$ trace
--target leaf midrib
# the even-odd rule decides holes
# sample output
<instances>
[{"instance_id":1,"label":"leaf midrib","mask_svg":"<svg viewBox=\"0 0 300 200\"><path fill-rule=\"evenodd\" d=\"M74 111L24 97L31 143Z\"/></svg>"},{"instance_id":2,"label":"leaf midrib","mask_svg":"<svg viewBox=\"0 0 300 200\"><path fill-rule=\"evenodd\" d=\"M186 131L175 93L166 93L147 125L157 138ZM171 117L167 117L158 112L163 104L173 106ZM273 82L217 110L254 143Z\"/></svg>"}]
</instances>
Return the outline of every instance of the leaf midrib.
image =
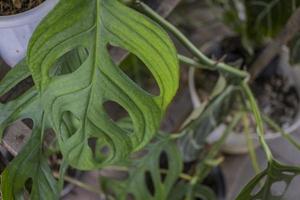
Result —
<instances>
[{"instance_id":1,"label":"leaf midrib","mask_svg":"<svg viewBox=\"0 0 300 200\"><path fill-rule=\"evenodd\" d=\"M95 32L94 30L95 36L94 51L94 55L92 55L94 59L93 60L92 78L90 84L90 89L88 97L88 102L87 107L84 114L83 130L85 131L86 129L87 122L89 110L90 110L90 106L93 100L93 93L94 85L93 83L95 82L97 65L97 55L99 55L99 50L100 46L99 41L101 24L100 15L100 2L102 5L102 0L96 0L96 13L95 26L94 24ZM88 133L84 132L84 135L87 136L87 134ZM86 140L86 137L85 138ZM81 152L82 154L82 151Z\"/></svg>"}]
</instances>

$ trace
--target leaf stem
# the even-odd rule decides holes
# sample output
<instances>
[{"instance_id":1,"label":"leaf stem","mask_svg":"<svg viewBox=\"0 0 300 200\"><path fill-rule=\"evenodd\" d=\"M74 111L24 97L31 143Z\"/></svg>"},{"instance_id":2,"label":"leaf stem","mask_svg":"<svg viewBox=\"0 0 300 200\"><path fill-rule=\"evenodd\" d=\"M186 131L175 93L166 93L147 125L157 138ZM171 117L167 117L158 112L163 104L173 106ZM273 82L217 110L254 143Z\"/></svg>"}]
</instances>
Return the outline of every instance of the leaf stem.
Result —
<instances>
[{"instance_id":1,"label":"leaf stem","mask_svg":"<svg viewBox=\"0 0 300 200\"><path fill-rule=\"evenodd\" d=\"M71 184L72 184L88 191L95 193L99 195L103 195L104 194L95 187L88 184L82 182L78 180L68 176L64 176L64 180L70 183ZM60 174L57 172L53 172L53 176L58 179L60 178Z\"/></svg>"},{"instance_id":2,"label":"leaf stem","mask_svg":"<svg viewBox=\"0 0 300 200\"><path fill-rule=\"evenodd\" d=\"M190 174L180 173L179 176L180 178L187 181L191 181L193 178L193 176L188 175ZM161 174L167 174L168 172L168 170L166 169L160 169Z\"/></svg>"},{"instance_id":3,"label":"leaf stem","mask_svg":"<svg viewBox=\"0 0 300 200\"><path fill-rule=\"evenodd\" d=\"M201 68L211 70L213 69L210 67L208 67L205 65L200 64L200 63L193 59L180 54L178 54L178 57L179 61L190 66L191 67L197 68Z\"/></svg>"},{"instance_id":4,"label":"leaf stem","mask_svg":"<svg viewBox=\"0 0 300 200\"><path fill-rule=\"evenodd\" d=\"M245 71L237 69L231 66L221 62L215 61L209 58L200 51L190 40L173 25L158 14L154 11L148 6L142 2L138 0L132 0L144 14L150 17L168 31L172 33L191 53L196 59L196 60L188 58L184 56L177 56L181 61L191 65L195 67L200 67L199 65L203 65L214 70L219 70L227 73L242 79L240 84L245 94L248 98L250 102L250 106L255 118L257 125L257 130L260 142L266 154L268 161L272 163L273 156L264 138L264 128L262 119L261 114L258 108L256 101L252 92L248 85L250 77L249 73Z\"/></svg>"},{"instance_id":5,"label":"leaf stem","mask_svg":"<svg viewBox=\"0 0 300 200\"><path fill-rule=\"evenodd\" d=\"M179 56L180 61L189 62L194 66L204 65L213 70L219 70L230 74L243 79L248 77L250 75L245 71L240 70L221 62L215 61L207 57L182 33L172 24L158 14L154 11L148 6L142 2L138 1L135 1L135 2L144 14L145 14L151 18L158 23L167 30L171 32L192 54L192 55L196 57L197 60L192 61L191 59L187 59L187 58L183 56ZM198 65L195 64L198 63Z\"/></svg>"},{"instance_id":6,"label":"leaf stem","mask_svg":"<svg viewBox=\"0 0 300 200\"><path fill-rule=\"evenodd\" d=\"M190 181L194 178L188 174L184 173L180 173L179 175L179 179L180 178L187 181ZM127 172L130 170L126 167L112 166L107 168L108 169L112 169L118 171L122 171ZM167 174L168 172L168 170L166 169L159 169L160 173L163 174Z\"/></svg>"},{"instance_id":7,"label":"leaf stem","mask_svg":"<svg viewBox=\"0 0 300 200\"><path fill-rule=\"evenodd\" d=\"M270 149L267 144L264 138L264 127L262 117L256 101L254 96L249 86L246 81L243 81L241 84L243 91L248 99L250 103L250 107L254 115L257 126L257 131L260 143L266 154L266 155L268 162L272 162L273 158L273 156Z\"/></svg>"},{"instance_id":8,"label":"leaf stem","mask_svg":"<svg viewBox=\"0 0 300 200\"><path fill-rule=\"evenodd\" d=\"M256 174L259 174L260 170L259 164L258 163L256 154L253 142L253 140L250 135L249 125L249 121L247 113L244 113L243 118L243 123L245 135L247 139L247 143L249 154L252 164L254 170Z\"/></svg>"}]
</instances>

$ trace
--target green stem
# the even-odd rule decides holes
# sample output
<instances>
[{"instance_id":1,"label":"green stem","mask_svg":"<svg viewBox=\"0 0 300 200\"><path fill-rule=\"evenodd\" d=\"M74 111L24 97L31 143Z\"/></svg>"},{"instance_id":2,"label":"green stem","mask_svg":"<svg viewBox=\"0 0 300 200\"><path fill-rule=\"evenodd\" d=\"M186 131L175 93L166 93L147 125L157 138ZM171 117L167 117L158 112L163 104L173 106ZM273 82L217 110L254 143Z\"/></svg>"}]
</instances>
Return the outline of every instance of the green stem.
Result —
<instances>
[{"instance_id":1,"label":"green stem","mask_svg":"<svg viewBox=\"0 0 300 200\"><path fill-rule=\"evenodd\" d=\"M254 96L250 88L247 83L248 82L243 81L241 84L243 91L249 100L250 104L250 107L254 115L256 123L257 123L257 131L260 143L262 146L266 154L267 160L270 162L272 162L273 158L273 156L270 149L267 144L264 138L264 127L262 117L256 101Z\"/></svg>"},{"instance_id":2,"label":"green stem","mask_svg":"<svg viewBox=\"0 0 300 200\"><path fill-rule=\"evenodd\" d=\"M151 18L158 23L167 30L171 32L197 59L195 62L208 67L212 69L218 70L231 74L235 76L243 79L248 77L249 76L247 72L237 69L224 63L220 63L213 60L204 55L191 41L173 25L154 11L148 6L140 1L136 1L136 3L144 14L148 15ZM179 58L183 61L192 61L180 56Z\"/></svg>"},{"instance_id":3,"label":"green stem","mask_svg":"<svg viewBox=\"0 0 300 200\"><path fill-rule=\"evenodd\" d=\"M180 173L179 176L182 180L189 181L190 181L194 178L188 174L182 173ZM166 169L160 169L160 173L163 174L168 174L168 170Z\"/></svg>"},{"instance_id":4,"label":"green stem","mask_svg":"<svg viewBox=\"0 0 300 200\"><path fill-rule=\"evenodd\" d=\"M109 169L115 170L118 171L127 172L130 170L126 167L112 166L111 166L106 169ZM180 173L179 175L179 179L180 177L183 180L190 181L194 178L188 174L182 173ZM161 174L167 174L168 172L168 170L166 169L161 169L159 170Z\"/></svg>"},{"instance_id":5,"label":"green stem","mask_svg":"<svg viewBox=\"0 0 300 200\"><path fill-rule=\"evenodd\" d=\"M78 180L68 176L65 176L64 179L65 181L69 182L69 183L86 190L97 194L99 195L103 195L103 193L93 186L89 185ZM60 178L60 174L57 172L55 172L53 173L54 177L59 179Z\"/></svg>"},{"instance_id":6,"label":"green stem","mask_svg":"<svg viewBox=\"0 0 300 200\"><path fill-rule=\"evenodd\" d=\"M253 140L250 135L249 124L249 120L246 112L243 116L243 120L244 130L247 140L247 143L249 154L253 168L256 174L259 174L260 170L260 168L257 161L257 158L253 142Z\"/></svg>"},{"instance_id":7,"label":"green stem","mask_svg":"<svg viewBox=\"0 0 300 200\"><path fill-rule=\"evenodd\" d=\"M163 27L170 32L188 49L197 60L194 60L183 56L179 56L179 59L183 62L187 63L193 66L197 66L196 63L199 63L199 65L203 65L213 69L222 71L243 79L241 86L244 92L250 101L251 108L256 120L257 126L257 130L260 142L266 154L268 161L272 163L273 156L264 138L264 130L262 118L255 99L247 83L249 81L250 75L245 71L237 69L231 66L224 63L214 61L206 56L183 34L173 25L159 15L149 7L145 4L137 0L130 0L138 6L143 13L147 15Z\"/></svg>"},{"instance_id":8,"label":"green stem","mask_svg":"<svg viewBox=\"0 0 300 200\"><path fill-rule=\"evenodd\" d=\"M206 69L211 70L213 69L210 67L205 66L207 65L201 65L200 63L193 59L185 56L183 55L178 54L178 57L179 61L190 66L191 67Z\"/></svg>"}]
</instances>

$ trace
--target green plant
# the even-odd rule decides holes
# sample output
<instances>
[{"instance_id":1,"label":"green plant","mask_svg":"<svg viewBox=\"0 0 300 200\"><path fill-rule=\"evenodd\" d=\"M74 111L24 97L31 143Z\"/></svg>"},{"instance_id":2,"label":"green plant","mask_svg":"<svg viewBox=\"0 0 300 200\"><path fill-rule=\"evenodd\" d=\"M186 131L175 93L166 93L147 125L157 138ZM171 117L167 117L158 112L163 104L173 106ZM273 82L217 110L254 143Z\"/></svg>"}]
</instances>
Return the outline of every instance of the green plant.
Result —
<instances>
[{"instance_id":1,"label":"green plant","mask_svg":"<svg viewBox=\"0 0 300 200\"><path fill-rule=\"evenodd\" d=\"M27 58L9 72L0 84L0 96L6 93L21 81L30 76L33 78L35 85L16 99L4 104L0 104L0 130L2 136L6 127L17 120L30 118L33 122L33 130L30 140L19 154L7 167L1 176L1 191L3 200L24 199L24 193L30 191L30 199L58 199L64 180L71 180L65 174L68 166L82 170L89 170L117 166L118 170L128 172L128 179L119 181L105 178L102 184L109 198L125 199L131 194L137 199L191 199L200 198L209 200L216 198L211 189L203 185L203 181L213 167L217 166L222 161L218 153L223 142L243 116L238 115L234 118L219 141L208 150L204 148L205 140L213 128L209 126L204 134L201 130L212 116L217 118L226 113L218 113L220 106L227 101L230 93L240 91L247 101L247 105L255 117L260 142L266 154L268 165L267 169L260 173L246 186L237 199L249 200L256 199L276 199L269 191L272 184L282 180L288 184L300 171L298 167L286 166L275 160L264 138L263 120L251 90L248 84L250 76L246 71L237 69L227 64L210 59L195 47L177 28L161 17L145 4L137 0L123 2L115 0L93 0L89 1L77 0L72 1L61 0L54 10L42 21L30 41ZM202 108L194 113L177 134L159 133L159 124L168 105L177 91L179 80L178 60L191 66L220 72L226 79L225 87L214 94L214 98ZM148 93L128 77L119 67L119 63L112 58L109 52L111 46L125 49L140 59L153 75L160 89L160 94L156 96ZM47 129L54 129L58 148L63 157L60 171L55 180L47 161L47 147L43 144ZM115 122L110 117L102 105L110 100L122 106L128 113L128 118ZM190 52L194 59L177 54L174 46L163 28L173 34ZM194 171L183 172L184 155L193 160L198 157ZM254 187L261 183L262 177L267 177L261 190L256 194L251 193ZM132 158L131 155L142 149L146 151L145 155ZM97 141L93 149L89 146L89 140ZM164 158L167 165L160 164ZM182 144L187 144L187 150ZM147 185L150 181L151 187Z\"/></svg>"},{"instance_id":2,"label":"green plant","mask_svg":"<svg viewBox=\"0 0 300 200\"><path fill-rule=\"evenodd\" d=\"M244 0L240 1L234 0L207 0L213 7L221 10L223 14L222 18L223 18L225 23L229 25L234 30L239 34L240 34L244 42L249 45L248 48L256 48L265 43L267 39L278 37L276 36L280 33L287 23L289 19L299 6L300 5L300 1L296 0L290 0L286 1L282 0L266 0L248 1Z\"/></svg>"}]
</instances>

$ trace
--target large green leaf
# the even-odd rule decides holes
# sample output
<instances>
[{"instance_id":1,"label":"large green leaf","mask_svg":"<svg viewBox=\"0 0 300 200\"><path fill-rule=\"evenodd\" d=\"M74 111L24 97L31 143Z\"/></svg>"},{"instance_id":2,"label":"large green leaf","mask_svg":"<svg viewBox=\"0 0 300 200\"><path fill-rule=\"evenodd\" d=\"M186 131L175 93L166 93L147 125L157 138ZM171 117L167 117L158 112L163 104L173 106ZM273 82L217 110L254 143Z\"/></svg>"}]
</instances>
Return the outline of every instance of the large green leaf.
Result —
<instances>
[{"instance_id":1,"label":"large green leaf","mask_svg":"<svg viewBox=\"0 0 300 200\"><path fill-rule=\"evenodd\" d=\"M157 141L146 146L145 151L147 154L141 158L133 160L129 167L129 177L125 180L117 180L109 179L105 180L104 185L106 190L112 190L114 194L118 200L125 200L128 195L132 195L136 199L145 199L150 200L167 199L171 195L170 191L174 186L182 170L182 162L179 151L174 142L170 137L162 135L157 136ZM164 164L166 166L160 166ZM167 166L167 169L163 168Z\"/></svg>"},{"instance_id":2,"label":"large green leaf","mask_svg":"<svg viewBox=\"0 0 300 200\"><path fill-rule=\"evenodd\" d=\"M126 158L130 152L137 150L147 144L156 132L165 109L177 90L178 84L178 63L175 49L166 33L157 25L148 18L129 8L116 0L92 0L88 1L76 0L71 1L61 0L54 10L45 19L37 29L30 42L28 53L28 61L35 83L42 96L43 105L57 133L61 150L66 160L74 167L85 170L99 167ZM154 96L141 89L121 71L110 56L107 48L110 44L125 49L139 57L151 71L160 88L160 95ZM83 48L87 51L87 57L84 62L75 72L59 76L50 76L49 73L58 59L71 50L78 47ZM134 131L130 132L122 129L113 122L103 108L103 104L108 101L115 101L128 111L133 123ZM89 138L97 138L97 149L94 154L88 145ZM99 156L98 150L108 146L111 154L104 156ZM62 121L65 115L70 119L67 124Z\"/></svg>"},{"instance_id":3,"label":"large green leaf","mask_svg":"<svg viewBox=\"0 0 300 200\"><path fill-rule=\"evenodd\" d=\"M274 160L268 164L268 168L259 174L248 183L247 185L238 196L236 200L282 200L288 188L292 181L296 176L300 174L300 168L298 167L285 166L281 164ZM273 190L277 189L277 192L271 190L273 186ZM277 185L278 188L276 188L276 183ZM278 190L280 192L277 194Z\"/></svg>"}]
</instances>

